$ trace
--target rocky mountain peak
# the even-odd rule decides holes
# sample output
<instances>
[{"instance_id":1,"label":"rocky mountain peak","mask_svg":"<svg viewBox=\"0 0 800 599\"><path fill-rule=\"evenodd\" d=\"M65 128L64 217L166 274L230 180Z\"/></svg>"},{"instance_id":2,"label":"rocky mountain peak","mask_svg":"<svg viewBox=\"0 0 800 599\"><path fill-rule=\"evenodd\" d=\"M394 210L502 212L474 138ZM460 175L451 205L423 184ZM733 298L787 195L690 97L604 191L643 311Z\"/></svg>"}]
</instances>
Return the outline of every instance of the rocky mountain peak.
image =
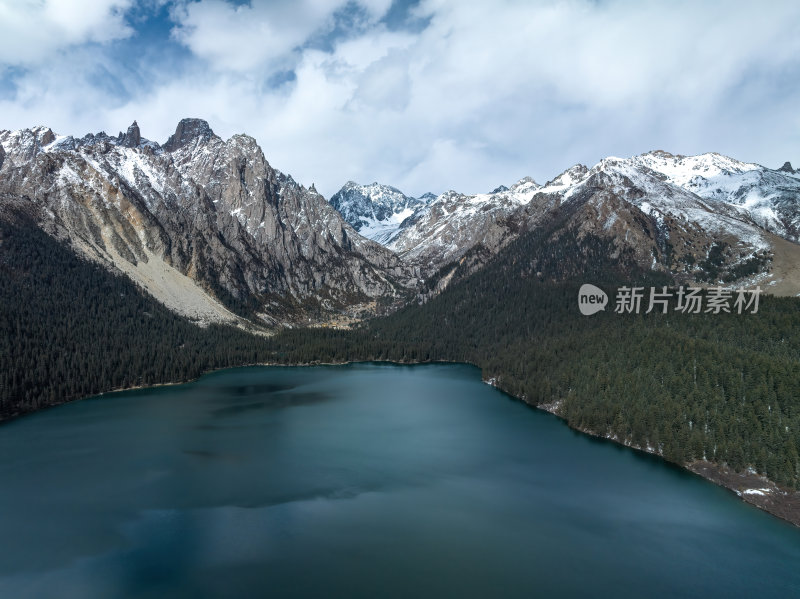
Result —
<instances>
[{"instance_id":1,"label":"rocky mountain peak","mask_svg":"<svg viewBox=\"0 0 800 599\"><path fill-rule=\"evenodd\" d=\"M790 174L795 172L790 162L786 161L783 166L776 170L778 170L784 172L790 173Z\"/></svg>"},{"instance_id":2,"label":"rocky mountain peak","mask_svg":"<svg viewBox=\"0 0 800 599\"><path fill-rule=\"evenodd\" d=\"M50 144L56 140L56 136L51 129L45 126L34 126L36 127L14 131L0 130L0 143L3 147L5 158L15 162L20 162L32 159L46 146Z\"/></svg>"},{"instance_id":3,"label":"rocky mountain peak","mask_svg":"<svg viewBox=\"0 0 800 599\"><path fill-rule=\"evenodd\" d=\"M534 189L538 188L539 186L533 178L529 176L526 176L510 186L508 190L510 192L520 193L524 193Z\"/></svg>"},{"instance_id":4,"label":"rocky mountain peak","mask_svg":"<svg viewBox=\"0 0 800 599\"><path fill-rule=\"evenodd\" d=\"M178 124L175 132L167 141L162 148L168 152L174 151L188 144L196 139L210 139L215 135L207 121L197 118L184 118Z\"/></svg>"},{"instance_id":5,"label":"rocky mountain peak","mask_svg":"<svg viewBox=\"0 0 800 599\"><path fill-rule=\"evenodd\" d=\"M500 185L491 191L490 193L494 194L497 193L501 193L509 190L509 188L508 187L504 185Z\"/></svg>"},{"instance_id":6,"label":"rocky mountain peak","mask_svg":"<svg viewBox=\"0 0 800 599\"><path fill-rule=\"evenodd\" d=\"M352 226L363 236L380 243L388 243L397 233L403 221L425 202L406 195L394 187L376 182L366 185L361 185L349 180L340 190L331 197L330 203L344 218Z\"/></svg>"},{"instance_id":7,"label":"rocky mountain peak","mask_svg":"<svg viewBox=\"0 0 800 599\"><path fill-rule=\"evenodd\" d=\"M69 240L74 250L130 277L167 306L201 322L231 322L237 319L233 312L269 324L347 319L381 310L405 296L416 284L416 275L390 251L355 234L336 211L319 194L296 184L293 179L271 168L253 137L236 134L224 143L202 119L182 119L163 148L143 138L135 121L124 134L111 137L102 132L79 139L55 136L48 128L0 131L0 144L5 155L0 185L0 198L30 198L31 208L59 239Z\"/></svg>"},{"instance_id":8,"label":"rocky mountain peak","mask_svg":"<svg viewBox=\"0 0 800 599\"><path fill-rule=\"evenodd\" d=\"M590 170L585 165L579 164L575 164L544 185L544 189L554 188L558 188L570 186L584 179Z\"/></svg>"},{"instance_id":9,"label":"rocky mountain peak","mask_svg":"<svg viewBox=\"0 0 800 599\"><path fill-rule=\"evenodd\" d=\"M40 146L45 146L55 141L56 137L53 131L47 127L41 126L34 129L37 136L37 140Z\"/></svg>"},{"instance_id":10,"label":"rocky mountain peak","mask_svg":"<svg viewBox=\"0 0 800 599\"><path fill-rule=\"evenodd\" d=\"M658 158L667 159L679 159L684 157L681 155L675 155L669 152L662 150L654 150L643 154Z\"/></svg>"},{"instance_id":11,"label":"rocky mountain peak","mask_svg":"<svg viewBox=\"0 0 800 599\"><path fill-rule=\"evenodd\" d=\"M125 147L132 148L138 147L141 142L141 136L139 127L135 119L132 124L128 128L126 134L120 133L118 136L118 144Z\"/></svg>"}]
</instances>

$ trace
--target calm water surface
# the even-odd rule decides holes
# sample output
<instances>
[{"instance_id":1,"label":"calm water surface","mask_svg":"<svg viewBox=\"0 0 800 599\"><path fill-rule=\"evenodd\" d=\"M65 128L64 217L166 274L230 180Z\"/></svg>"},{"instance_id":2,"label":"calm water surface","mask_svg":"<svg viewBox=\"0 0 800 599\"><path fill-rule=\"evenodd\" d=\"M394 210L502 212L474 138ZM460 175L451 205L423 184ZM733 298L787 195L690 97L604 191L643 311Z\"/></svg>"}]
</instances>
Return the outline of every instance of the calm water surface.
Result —
<instances>
[{"instance_id":1,"label":"calm water surface","mask_svg":"<svg viewBox=\"0 0 800 599\"><path fill-rule=\"evenodd\" d=\"M0 598L240 597L800 597L800 530L740 502L731 493L652 458L574 433L554 417L529 408L480 382L479 370L464 365L403 366L361 364L344 367L236 369L215 373L183 386L120 393L69 404L0 426Z\"/></svg>"}]
</instances>

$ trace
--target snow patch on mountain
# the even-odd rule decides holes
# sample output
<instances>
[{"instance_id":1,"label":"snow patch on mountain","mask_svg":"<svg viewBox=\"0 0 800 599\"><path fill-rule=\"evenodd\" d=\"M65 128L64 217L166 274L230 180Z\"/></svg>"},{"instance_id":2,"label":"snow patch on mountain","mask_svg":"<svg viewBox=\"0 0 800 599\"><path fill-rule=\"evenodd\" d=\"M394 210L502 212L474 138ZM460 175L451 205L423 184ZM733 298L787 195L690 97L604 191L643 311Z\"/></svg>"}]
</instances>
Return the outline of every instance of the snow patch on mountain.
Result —
<instances>
[{"instance_id":1,"label":"snow patch on mountain","mask_svg":"<svg viewBox=\"0 0 800 599\"><path fill-rule=\"evenodd\" d=\"M591 182L591 175L607 176L613 192L651 216L663 227L664 217L670 217L694 226L716 236L729 236L736 237L755 251L770 248L762 230L750 217L750 213L713 198L704 199L693 192L673 182L663 174L634 159L607 158L602 160L589 171L587 179L580 184Z\"/></svg>"},{"instance_id":2,"label":"snow patch on mountain","mask_svg":"<svg viewBox=\"0 0 800 599\"><path fill-rule=\"evenodd\" d=\"M330 199L330 203L356 231L365 237L385 245L389 244L396 235L405 219L412 215L416 209L424 205L427 199L420 199L407 196L394 187L377 183L362 185L349 181Z\"/></svg>"},{"instance_id":3,"label":"snow patch on mountain","mask_svg":"<svg viewBox=\"0 0 800 599\"><path fill-rule=\"evenodd\" d=\"M363 236L367 238L383 244L388 244L396 235L403 221L414 213L414 209L408 207L396 212L392 213L387 219L383 220L367 217L362 217L361 222L363 223L358 231Z\"/></svg>"},{"instance_id":4,"label":"snow patch on mountain","mask_svg":"<svg viewBox=\"0 0 800 599\"><path fill-rule=\"evenodd\" d=\"M654 151L628 159L629 164L645 167L661 174L670 182L707 200L715 200L743 208L759 225L772 232L795 241L800 237L800 180L792 171L770 169L754 163L746 163L715 153L687 156L674 155L661 151Z\"/></svg>"},{"instance_id":5,"label":"snow patch on mountain","mask_svg":"<svg viewBox=\"0 0 800 599\"><path fill-rule=\"evenodd\" d=\"M420 207L402 223L397 234L387 245L406 259L429 266L434 266L460 258L465 252L478 243L494 249L499 248L509 236L503 220L530 202L541 188L531 177L525 177L508 188L501 186L497 192L469 195L450 190L440 195L434 200Z\"/></svg>"}]
</instances>

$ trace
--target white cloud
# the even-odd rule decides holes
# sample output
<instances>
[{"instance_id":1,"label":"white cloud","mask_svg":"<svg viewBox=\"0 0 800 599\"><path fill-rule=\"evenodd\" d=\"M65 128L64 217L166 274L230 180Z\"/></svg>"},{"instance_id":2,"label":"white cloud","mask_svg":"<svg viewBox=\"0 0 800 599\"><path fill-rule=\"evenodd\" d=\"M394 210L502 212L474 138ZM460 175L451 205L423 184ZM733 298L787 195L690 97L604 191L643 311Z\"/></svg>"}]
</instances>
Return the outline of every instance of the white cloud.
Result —
<instances>
[{"instance_id":1,"label":"white cloud","mask_svg":"<svg viewBox=\"0 0 800 599\"><path fill-rule=\"evenodd\" d=\"M332 53L306 46L308 38L332 27L333 12L345 2L259 3L238 7L215 0L202 0L173 10L179 25L174 36L195 55L189 66L150 64L152 84L122 102L101 90L86 73L103 57L82 56L78 62L66 56L21 78L17 97L0 101L1 127L48 122L71 134L100 129L120 130L136 117L144 135L163 142L183 115L204 117L223 136L245 131L258 139L271 163L329 196L347 179L368 182L379 179L416 195L431 190L485 191L530 174L542 182L578 161L592 163L605 155L628 155L656 148L682 153L716 151L775 166L788 159L798 164L800 84L800 4L775 1L768 10L755 10L747 2L501 1L490 3L426 0L413 12L431 21L421 33L391 32L379 21L389 4L383 0L368 6L365 21L346 38L334 40ZM267 84L273 72L293 68L296 79L274 90Z\"/></svg>"},{"instance_id":2,"label":"white cloud","mask_svg":"<svg viewBox=\"0 0 800 599\"><path fill-rule=\"evenodd\" d=\"M399 111L404 109L409 105L411 90L411 83L408 60L406 55L399 51L395 50L386 56L370 64L363 72L358 79L358 86L353 96L355 108L366 107L381 110L385 109Z\"/></svg>"},{"instance_id":3,"label":"white cloud","mask_svg":"<svg viewBox=\"0 0 800 599\"><path fill-rule=\"evenodd\" d=\"M348 178L371 180L379 175L412 192L453 187L476 191L532 173L545 180L578 160L591 162L607 154L627 154L662 147L678 152L717 150L735 152L753 158L775 142L754 134L758 123L771 120L766 106L777 102L747 80L751 71L776 72L798 62L800 39L792 33L800 22L798 8L789 3L752 15L745 4L593 2L490 3L428 2L419 11L433 15L430 26L410 44L369 61L349 50L363 39L339 46L330 61L317 63L298 73L298 90L304 89L304 78L317 79L315 97L331 110L315 109L306 116L307 128L317 132L317 148L335 138L338 151L314 172L326 191ZM324 77L328 64L338 64L337 87L353 86L351 101L342 105L340 94L326 93L332 82ZM738 114L736 96L743 85L765 102L751 113ZM302 157L289 149L302 127L288 129L278 152L302 170Z\"/></svg>"},{"instance_id":4,"label":"white cloud","mask_svg":"<svg viewBox=\"0 0 800 599\"><path fill-rule=\"evenodd\" d=\"M27 65L47 59L55 52L63 48L87 42L105 42L129 36L133 31L125 22L124 13L132 4L131 0L0 0L0 64L13 65Z\"/></svg>"},{"instance_id":5,"label":"white cloud","mask_svg":"<svg viewBox=\"0 0 800 599\"><path fill-rule=\"evenodd\" d=\"M300 0L293 2L254 2L249 5L235 6L223 0L204 0L177 5L173 11L173 17L178 24L173 33L176 39L187 46L194 54L203 59L214 69L245 72L265 66L275 66L284 62L291 53L299 48L315 33L332 29L334 25L334 14L348 5L348 0ZM359 1L359 6L366 11L366 25L373 23L388 10L390 2L383 0Z\"/></svg>"}]
</instances>

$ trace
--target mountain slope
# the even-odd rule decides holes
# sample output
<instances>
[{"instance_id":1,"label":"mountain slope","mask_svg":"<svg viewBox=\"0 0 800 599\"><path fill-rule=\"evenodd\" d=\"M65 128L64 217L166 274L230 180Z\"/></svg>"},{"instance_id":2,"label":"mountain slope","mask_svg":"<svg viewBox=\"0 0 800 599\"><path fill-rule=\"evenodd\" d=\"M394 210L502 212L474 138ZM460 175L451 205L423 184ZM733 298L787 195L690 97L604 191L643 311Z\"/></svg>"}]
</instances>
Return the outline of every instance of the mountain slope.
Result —
<instances>
[{"instance_id":1,"label":"mountain slope","mask_svg":"<svg viewBox=\"0 0 800 599\"><path fill-rule=\"evenodd\" d=\"M466 195L450 191L418 209L402 223L398 233L386 243L404 259L421 265L426 277L444 277L429 289L440 290L454 270L446 264L469 260L473 270L523 232L535 229L552 211L563 209L572 214L571 222L581 234L592 233L612 240L617 251L631 251L640 267L678 275L681 281L706 283L733 282L770 285L773 292L792 293L800 286L800 275L787 265L797 256L794 245L777 238L778 234L791 240L795 219L800 218L800 179L788 165L778 172L712 154L687 158L654 152L628 159L605 158L591 168L575 165L541 187L527 178L508 188L501 186L490 194ZM720 188L712 191L711 180Z\"/></svg>"},{"instance_id":2,"label":"mountain slope","mask_svg":"<svg viewBox=\"0 0 800 599\"><path fill-rule=\"evenodd\" d=\"M36 215L30 203L3 198L4 211L0 211L0 381L0 420L74 399L119 388L189 380L210 369L268 360L263 338L232 327L216 325L199 327L169 310L127 278L79 256L72 249L43 232L36 221Z\"/></svg>"},{"instance_id":3,"label":"mountain slope","mask_svg":"<svg viewBox=\"0 0 800 599\"><path fill-rule=\"evenodd\" d=\"M504 245L516 228L515 223L506 220L531 200L539 186L531 178L525 178L508 188L486 194L467 195L449 191L419 208L403 222L397 235L387 245L405 259L419 263L429 270L459 259L471 248L480 244L495 251Z\"/></svg>"},{"instance_id":4,"label":"mountain slope","mask_svg":"<svg viewBox=\"0 0 800 599\"><path fill-rule=\"evenodd\" d=\"M400 302L414 280L392 252L358 235L314 189L307 189L271 167L253 138L239 134L223 142L202 119L184 119L163 147L142 138L136 124L115 138L100 133L79 139L60 137L43 127L14 132L0 131L0 141L5 155L0 172L0 191L10 197L26 198L34 205L43 228L59 238L67 239L76 251L125 273L173 309L205 321L231 320L228 310L258 318L266 324L324 321L337 314L376 310L377 303ZM205 307L197 313L185 308L180 295L172 301L176 289L183 289Z\"/></svg>"},{"instance_id":5,"label":"mountain slope","mask_svg":"<svg viewBox=\"0 0 800 599\"><path fill-rule=\"evenodd\" d=\"M640 266L672 272L681 272L697 276L702 268L698 265L708 258L713 247L725 244L733 248L726 262L744 261L761 252L767 251L770 246L764 231L746 215L721 202L705 201L694 194L665 180L653 170L618 159L608 157L584 172L583 177L572 179L570 185L545 186L539 192L543 194L554 194L567 204L585 195L609 194L621 202L611 210L599 210L597 219L583 219L581 229L612 237L618 246L629 245L638 251ZM624 217L626 212L637 211L646 219L629 218Z\"/></svg>"}]
</instances>

